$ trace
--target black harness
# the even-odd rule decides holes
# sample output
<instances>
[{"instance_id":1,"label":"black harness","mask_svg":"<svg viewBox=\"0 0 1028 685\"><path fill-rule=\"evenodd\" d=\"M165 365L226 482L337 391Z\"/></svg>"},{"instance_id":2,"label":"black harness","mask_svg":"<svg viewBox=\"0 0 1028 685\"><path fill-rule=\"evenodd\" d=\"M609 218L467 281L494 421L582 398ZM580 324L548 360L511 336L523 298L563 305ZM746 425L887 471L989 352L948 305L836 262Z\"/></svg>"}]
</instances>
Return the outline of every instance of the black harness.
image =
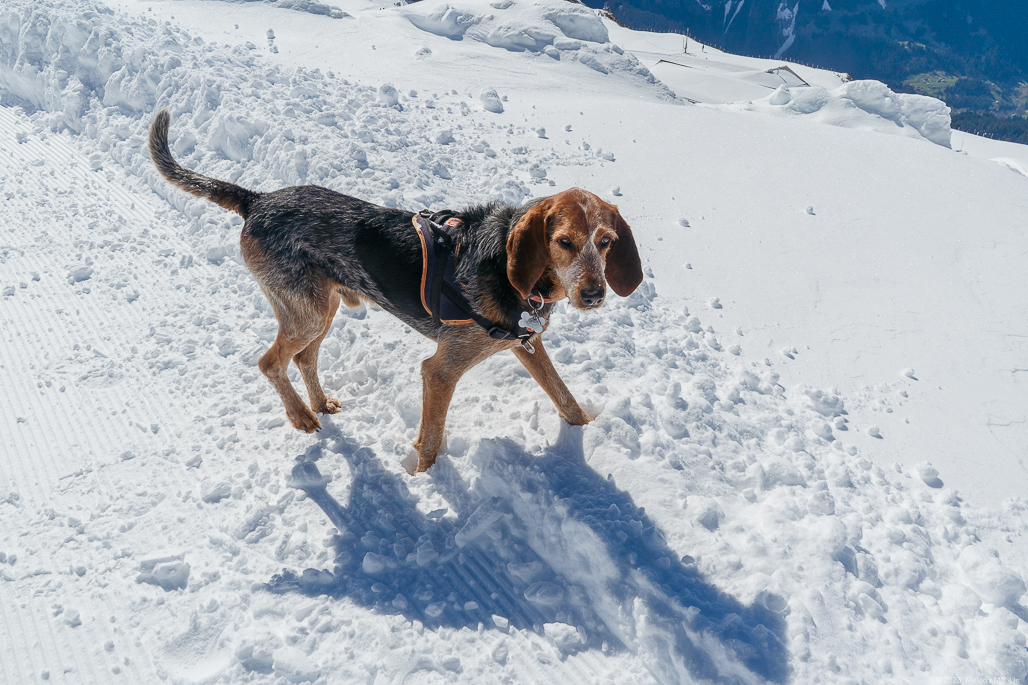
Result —
<instances>
[{"instance_id":1,"label":"black harness","mask_svg":"<svg viewBox=\"0 0 1028 685\"><path fill-rule=\"evenodd\" d=\"M455 277L455 261L459 253L459 243L454 249L455 241L449 230L461 225L463 221L448 210L433 212L424 209L413 217L412 223L422 243L423 267L421 296L423 307L432 316L434 325L462 325L476 323L484 329L491 338L499 340L520 340L523 347L532 354L534 349L527 339L535 332L529 328L525 334L517 334L476 313L468 301L464 286ZM527 300L532 310L532 317L536 317L547 301L537 290Z\"/></svg>"}]
</instances>

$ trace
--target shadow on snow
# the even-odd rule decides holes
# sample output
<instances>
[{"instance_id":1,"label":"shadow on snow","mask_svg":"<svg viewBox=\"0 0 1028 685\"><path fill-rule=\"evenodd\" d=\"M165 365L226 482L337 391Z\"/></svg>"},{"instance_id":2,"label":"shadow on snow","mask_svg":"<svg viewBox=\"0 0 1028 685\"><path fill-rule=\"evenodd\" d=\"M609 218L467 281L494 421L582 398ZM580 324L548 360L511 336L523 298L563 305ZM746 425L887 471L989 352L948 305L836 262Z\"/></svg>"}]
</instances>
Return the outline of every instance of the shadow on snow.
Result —
<instances>
[{"instance_id":1,"label":"shadow on snow","mask_svg":"<svg viewBox=\"0 0 1028 685\"><path fill-rule=\"evenodd\" d=\"M629 496L589 467L582 453L582 430L563 423L557 443L536 457L507 439L482 440L470 455L482 473L471 488L445 460L433 468L431 478L458 517L443 517L444 511L421 513L400 476L385 469L373 450L356 446L327 421L323 439L297 459L292 483L321 507L340 533L334 540L336 555L334 571L308 569L300 575L287 571L272 578L269 590L348 598L361 606L422 621L426 627L507 629L506 624L548 635L565 655L586 649L627 650L637 653L659 682L672 683L698 678L723 682L786 681L790 671L785 644L784 600L771 594L746 608L711 584L669 548L661 532ZM326 451L341 455L349 464L352 481L346 507L331 497L316 463Z\"/></svg>"}]
</instances>

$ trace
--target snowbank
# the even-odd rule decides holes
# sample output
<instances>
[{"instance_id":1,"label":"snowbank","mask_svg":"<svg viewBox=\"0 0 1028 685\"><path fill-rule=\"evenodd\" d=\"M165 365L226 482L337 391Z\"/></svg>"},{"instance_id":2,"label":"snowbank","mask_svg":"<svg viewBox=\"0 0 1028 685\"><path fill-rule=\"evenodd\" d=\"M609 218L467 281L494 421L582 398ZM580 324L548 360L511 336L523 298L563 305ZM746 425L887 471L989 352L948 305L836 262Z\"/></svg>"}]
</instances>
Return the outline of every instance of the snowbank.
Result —
<instances>
[{"instance_id":1,"label":"snowbank","mask_svg":"<svg viewBox=\"0 0 1028 685\"><path fill-rule=\"evenodd\" d=\"M768 97L740 107L778 116L804 116L830 125L874 131L928 140L944 147L950 148L950 111L944 102L927 96L895 93L881 82L870 80L849 82L831 91L818 87L793 87L781 86Z\"/></svg>"},{"instance_id":2,"label":"snowbank","mask_svg":"<svg viewBox=\"0 0 1028 685\"><path fill-rule=\"evenodd\" d=\"M261 64L254 50L206 45L182 31L152 20L127 22L106 12L78 11L61 3L8 5L0 17L4 29L0 46L0 83L7 101L37 111L51 130L69 129L97 139L99 148L128 169L148 179L156 191L183 209L188 203L197 217L210 208L170 189L154 172L142 147L151 113L166 105L172 112L171 146L184 164L208 173L252 186L317 183L392 206L427 207L453 197L455 187L465 186L467 197L492 197L518 203L530 195L528 168L565 163L583 156L582 152L556 150L541 157L502 147L502 125L486 117L470 95L399 93L391 104L382 101L378 86L357 85L318 70L287 70ZM430 137L436 128L432 118L455 110L466 120L457 135L464 145L442 150ZM480 142L481 153L468 146ZM489 141L496 141L500 159Z\"/></svg>"}]
</instances>

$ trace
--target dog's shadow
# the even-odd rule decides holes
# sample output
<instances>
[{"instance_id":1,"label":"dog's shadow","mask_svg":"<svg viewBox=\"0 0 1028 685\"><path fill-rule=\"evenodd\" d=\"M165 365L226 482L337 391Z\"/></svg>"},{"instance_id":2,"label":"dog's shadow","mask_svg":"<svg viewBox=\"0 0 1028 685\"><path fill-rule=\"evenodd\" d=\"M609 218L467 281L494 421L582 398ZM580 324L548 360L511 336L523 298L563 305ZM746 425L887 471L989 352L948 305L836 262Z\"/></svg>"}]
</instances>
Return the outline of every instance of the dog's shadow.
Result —
<instances>
[{"instance_id":1,"label":"dog's shadow","mask_svg":"<svg viewBox=\"0 0 1028 685\"><path fill-rule=\"evenodd\" d=\"M589 649L635 651L661 682L682 682L697 678L721 682L786 681L790 672L785 638L784 599L770 594L747 608L706 581L693 565L683 563L642 509L635 506L630 496L591 469L583 458L581 429L563 424L559 440L538 457L509 440L482 440L470 455L482 472L472 488L445 462L433 468L431 477L457 518L440 511L422 514L399 475L385 469L372 449L356 446L329 423L324 438L297 460L292 483L319 505L341 533L335 538L336 563L333 571L309 569L298 575L286 570L267 585L271 591L347 597L361 606L423 622L426 627L525 629L547 635L564 655ZM315 463L328 451L344 457L353 475L346 507L328 494L327 482Z\"/></svg>"}]
</instances>

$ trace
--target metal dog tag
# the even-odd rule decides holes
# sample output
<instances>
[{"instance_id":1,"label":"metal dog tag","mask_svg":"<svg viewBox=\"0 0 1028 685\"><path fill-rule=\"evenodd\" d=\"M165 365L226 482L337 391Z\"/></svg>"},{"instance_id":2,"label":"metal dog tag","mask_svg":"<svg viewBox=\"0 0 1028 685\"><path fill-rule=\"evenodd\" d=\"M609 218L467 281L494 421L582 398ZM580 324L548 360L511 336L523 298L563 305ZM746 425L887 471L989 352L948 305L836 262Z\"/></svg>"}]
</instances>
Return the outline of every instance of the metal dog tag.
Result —
<instances>
[{"instance_id":1,"label":"metal dog tag","mask_svg":"<svg viewBox=\"0 0 1028 685\"><path fill-rule=\"evenodd\" d=\"M525 329L533 333L539 333L543 331L545 326L546 320L534 312L523 312L519 322L520 327Z\"/></svg>"}]
</instances>

